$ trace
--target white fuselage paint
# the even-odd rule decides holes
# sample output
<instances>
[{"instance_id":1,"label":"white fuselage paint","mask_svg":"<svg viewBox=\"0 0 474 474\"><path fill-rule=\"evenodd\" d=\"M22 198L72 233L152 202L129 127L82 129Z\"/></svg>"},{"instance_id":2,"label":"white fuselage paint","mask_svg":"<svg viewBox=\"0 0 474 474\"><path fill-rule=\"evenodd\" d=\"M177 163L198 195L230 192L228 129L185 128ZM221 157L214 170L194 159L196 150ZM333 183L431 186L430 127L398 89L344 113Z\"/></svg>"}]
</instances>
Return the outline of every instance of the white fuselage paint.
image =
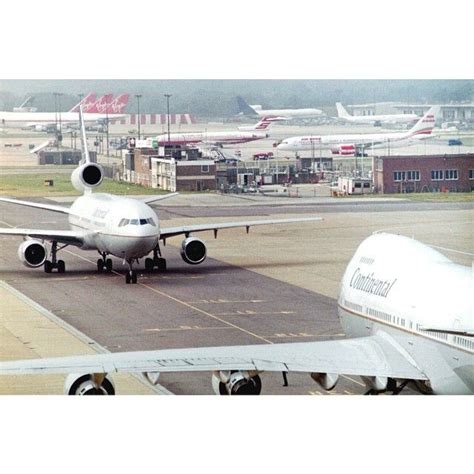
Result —
<instances>
[{"instance_id":1,"label":"white fuselage paint","mask_svg":"<svg viewBox=\"0 0 474 474\"><path fill-rule=\"evenodd\" d=\"M87 194L76 199L70 209L69 224L72 230L85 232L84 246L80 247L86 250L96 250L125 259L134 259L143 257L151 252L157 244L160 236L160 225L157 214L146 204L138 200L100 193ZM124 218L130 221L127 225L120 225ZM154 224L143 222L148 219L152 219Z\"/></svg>"},{"instance_id":2,"label":"white fuselage paint","mask_svg":"<svg viewBox=\"0 0 474 474\"><path fill-rule=\"evenodd\" d=\"M422 136L418 135L414 135L410 132L396 132L392 133L362 134L344 134L338 135L308 136L294 137L283 140L276 148L280 150L291 151L309 151L323 149L330 149L342 145L352 145L356 146L365 145L376 148L388 143L403 146L419 143L420 139L427 138L426 134Z\"/></svg>"},{"instance_id":3,"label":"white fuselage paint","mask_svg":"<svg viewBox=\"0 0 474 474\"><path fill-rule=\"evenodd\" d=\"M309 118L321 116L323 112L319 109L313 108L302 108L300 109L269 109L265 110L259 109L254 109L257 114L261 117L279 117L292 119L293 118Z\"/></svg>"},{"instance_id":4,"label":"white fuselage paint","mask_svg":"<svg viewBox=\"0 0 474 474\"><path fill-rule=\"evenodd\" d=\"M434 392L444 394L474 394L474 337L424 330L423 328L441 328L459 330L473 327L472 272L470 268L456 264L435 250L407 237L385 234L374 234L361 244L348 266L343 277L338 303L339 316L347 337L357 337L378 334L385 337L411 360L428 378Z\"/></svg>"},{"instance_id":5,"label":"white fuselage paint","mask_svg":"<svg viewBox=\"0 0 474 474\"><path fill-rule=\"evenodd\" d=\"M338 119L345 121L349 123L362 124L385 123L412 123L416 122L420 118L415 114L393 114L389 115L355 116L344 116L346 117L339 116Z\"/></svg>"}]
</instances>

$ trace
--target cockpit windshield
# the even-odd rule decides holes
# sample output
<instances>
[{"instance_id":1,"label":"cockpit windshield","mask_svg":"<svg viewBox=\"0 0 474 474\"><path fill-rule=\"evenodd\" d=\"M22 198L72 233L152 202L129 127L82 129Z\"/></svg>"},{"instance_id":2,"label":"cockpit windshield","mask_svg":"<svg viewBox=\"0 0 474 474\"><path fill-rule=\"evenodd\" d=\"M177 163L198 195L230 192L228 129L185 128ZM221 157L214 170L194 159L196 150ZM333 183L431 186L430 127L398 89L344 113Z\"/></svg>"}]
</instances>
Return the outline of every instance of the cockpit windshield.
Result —
<instances>
[{"instance_id":1,"label":"cockpit windshield","mask_svg":"<svg viewBox=\"0 0 474 474\"><path fill-rule=\"evenodd\" d=\"M153 218L139 219L130 219L122 218L119 223L119 227L123 227L129 225L146 225L148 224L153 226L156 227L156 224Z\"/></svg>"}]
</instances>

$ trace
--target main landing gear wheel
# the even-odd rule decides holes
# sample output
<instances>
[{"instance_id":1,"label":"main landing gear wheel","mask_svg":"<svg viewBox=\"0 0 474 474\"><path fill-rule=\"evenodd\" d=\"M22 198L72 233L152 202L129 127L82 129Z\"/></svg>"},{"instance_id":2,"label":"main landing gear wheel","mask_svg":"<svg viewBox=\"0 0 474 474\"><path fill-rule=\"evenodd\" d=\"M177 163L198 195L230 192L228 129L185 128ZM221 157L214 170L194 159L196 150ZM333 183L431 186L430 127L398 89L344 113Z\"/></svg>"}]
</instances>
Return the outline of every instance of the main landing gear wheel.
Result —
<instances>
[{"instance_id":1,"label":"main landing gear wheel","mask_svg":"<svg viewBox=\"0 0 474 474\"><path fill-rule=\"evenodd\" d=\"M97 262L97 269L99 273L106 272L110 273L112 271L113 265L112 260L110 259L98 259Z\"/></svg>"},{"instance_id":2,"label":"main landing gear wheel","mask_svg":"<svg viewBox=\"0 0 474 474\"><path fill-rule=\"evenodd\" d=\"M51 249L51 260L46 260L44 263L44 273L51 273L56 268L58 273L65 273L65 262L62 260L57 260L57 256L58 246L57 242L53 241ZM64 245L58 250L65 248L68 245Z\"/></svg>"},{"instance_id":3,"label":"main landing gear wheel","mask_svg":"<svg viewBox=\"0 0 474 474\"><path fill-rule=\"evenodd\" d=\"M58 273L65 273L65 263L63 260L59 260L55 263L51 262L53 261L46 260L44 263L44 272L47 273L52 273L52 271L56 268Z\"/></svg>"},{"instance_id":4,"label":"main landing gear wheel","mask_svg":"<svg viewBox=\"0 0 474 474\"><path fill-rule=\"evenodd\" d=\"M146 258L145 261L145 270L150 272L154 270L155 265L153 259L149 258Z\"/></svg>"},{"instance_id":5,"label":"main landing gear wheel","mask_svg":"<svg viewBox=\"0 0 474 474\"><path fill-rule=\"evenodd\" d=\"M159 257L155 257L157 258L146 258L145 261L145 270L151 272L155 270L155 269L161 272L165 272L167 268L166 259Z\"/></svg>"}]
</instances>

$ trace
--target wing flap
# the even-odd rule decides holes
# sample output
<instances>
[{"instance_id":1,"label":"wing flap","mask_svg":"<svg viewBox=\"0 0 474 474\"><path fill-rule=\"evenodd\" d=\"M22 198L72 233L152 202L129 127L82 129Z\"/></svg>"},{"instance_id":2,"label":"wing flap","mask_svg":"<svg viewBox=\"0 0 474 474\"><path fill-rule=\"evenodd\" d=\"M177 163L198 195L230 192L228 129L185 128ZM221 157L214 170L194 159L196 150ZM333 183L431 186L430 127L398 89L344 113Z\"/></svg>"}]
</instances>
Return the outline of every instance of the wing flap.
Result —
<instances>
[{"instance_id":1,"label":"wing flap","mask_svg":"<svg viewBox=\"0 0 474 474\"><path fill-rule=\"evenodd\" d=\"M319 217L309 217L305 218L281 219L266 220L231 222L226 223L204 224L190 225L166 228L162 228L160 233L161 239L165 239L171 237L183 234L189 234L195 232L199 232L224 229L243 227L249 228L253 226L266 225L271 225L293 223L319 221L323 219Z\"/></svg>"}]
</instances>

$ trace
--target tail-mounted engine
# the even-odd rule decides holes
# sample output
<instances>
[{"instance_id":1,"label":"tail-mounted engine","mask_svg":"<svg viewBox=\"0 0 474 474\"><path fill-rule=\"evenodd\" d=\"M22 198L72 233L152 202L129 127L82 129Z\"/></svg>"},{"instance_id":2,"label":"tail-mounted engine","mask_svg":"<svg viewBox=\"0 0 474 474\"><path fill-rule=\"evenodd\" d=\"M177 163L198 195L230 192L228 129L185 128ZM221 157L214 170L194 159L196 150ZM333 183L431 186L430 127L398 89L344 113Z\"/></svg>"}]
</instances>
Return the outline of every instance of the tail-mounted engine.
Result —
<instances>
[{"instance_id":1,"label":"tail-mounted engine","mask_svg":"<svg viewBox=\"0 0 474 474\"><path fill-rule=\"evenodd\" d=\"M205 260L207 255L207 251L205 243L201 240L193 237L189 237L182 241L181 250L181 254L182 258L185 262L189 264L196 265L201 263Z\"/></svg>"},{"instance_id":2,"label":"tail-mounted engine","mask_svg":"<svg viewBox=\"0 0 474 474\"><path fill-rule=\"evenodd\" d=\"M31 239L33 240L25 240L19 247L18 252L18 256L20 260L25 266L34 268L39 267L44 264L47 256L47 251L45 245L40 241Z\"/></svg>"},{"instance_id":3,"label":"tail-mounted engine","mask_svg":"<svg viewBox=\"0 0 474 474\"><path fill-rule=\"evenodd\" d=\"M70 374L66 379L64 387L64 393L68 395L115 395L115 387L111 379L110 379L104 374Z\"/></svg>"},{"instance_id":4,"label":"tail-mounted engine","mask_svg":"<svg viewBox=\"0 0 474 474\"><path fill-rule=\"evenodd\" d=\"M93 163L87 163L80 166L74 170L71 176L71 182L75 189L81 192L92 189L100 185L103 179L103 172L102 167L97 164Z\"/></svg>"},{"instance_id":5,"label":"tail-mounted engine","mask_svg":"<svg viewBox=\"0 0 474 474\"><path fill-rule=\"evenodd\" d=\"M262 385L260 377L257 372L239 371L223 371L219 372L214 372L212 376L212 385L214 392L218 395L258 395L261 393Z\"/></svg>"}]
</instances>

